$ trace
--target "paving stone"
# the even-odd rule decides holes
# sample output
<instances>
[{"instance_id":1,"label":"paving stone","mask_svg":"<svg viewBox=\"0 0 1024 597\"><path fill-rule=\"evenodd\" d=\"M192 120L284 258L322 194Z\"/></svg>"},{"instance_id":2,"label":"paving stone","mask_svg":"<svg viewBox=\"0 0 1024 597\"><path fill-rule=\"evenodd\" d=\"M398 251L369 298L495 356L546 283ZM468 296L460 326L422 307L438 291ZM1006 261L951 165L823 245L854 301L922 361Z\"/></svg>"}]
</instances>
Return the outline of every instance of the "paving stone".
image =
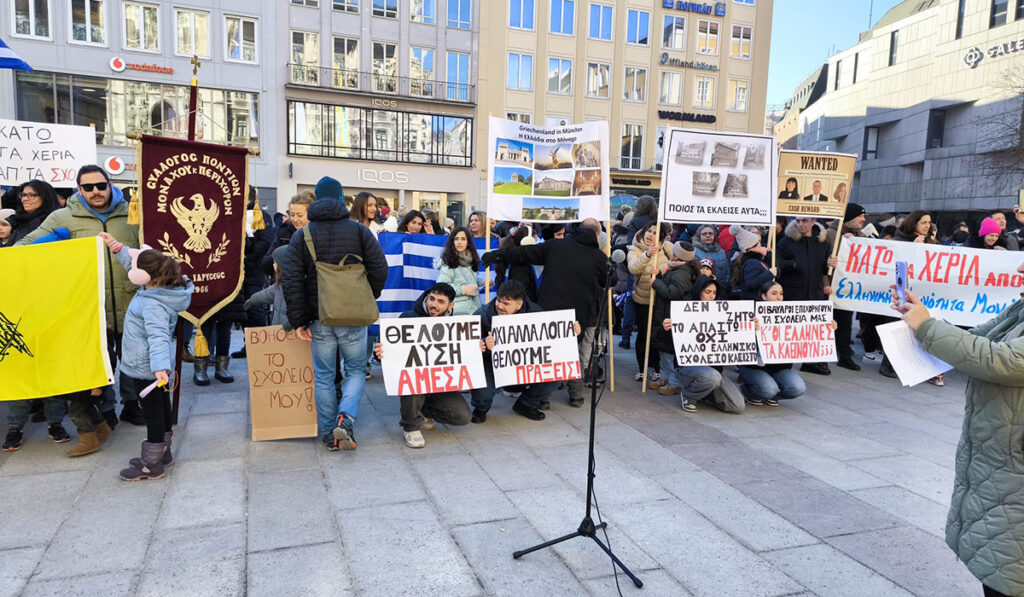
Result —
<instances>
[{"instance_id":1,"label":"paving stone","mask_svg":"<svg viewBox=\"0 0 1024 597\"><path fill-rule=\"evenodd\" d=\"M853 461L853 465L893 484L904 488L911 492L931 500L938 504L948 504L950 492L954 482L953 458L950 454L949 466L945 467L934 464L916 456L909 455Z\"/></svg>"},{"instance_id":2,"label":"paving stone","mask_svg":"<svg viewBox=\"0 0 1024 597\"><path fill-rule=\"evenodd\" d=\"M75 471L18 475L3 479L0 494L0 543L0 549L5 549L48 544L74 507L74 500L54 499L53 490L58 487L68 496L73 496L80 492L90 476L89 471Z\"/></svg>"},{"instance_id":3,"label":"paving stone","mask_svg":"<svg viewBox=\"0 0 1024 597\"><path fill-rule=\"evenodd\" d=\"M672 446L671 450L708 472L730 484L758 481L766 481L782 479L798 479L806 476L804 473L770 455L750 448L736 440L729 440L728 442L715 444L683 444Z\"/></svg>"},{"instance_id":4,"label":"paving stone","mask_svg":"<svg viewBox=\"0 0 1024 597\"><path fill-rule=\"evenodd\" d=\"M247 469L252 472L281 472L308 469L320 469L320 464L317 454L319 441L314 438L297 438L280 440L253 442L248 442L248 452Z\"/></svg>"},{"instance_id":5,"label":"paving stone","mask_svg":"<svg viewBox=\"0 0 1024 597\"><path fill-rule=\"evenodd\" d=\"M198 525L210 525L243 522L245 517L245 501L246 485L243 458L221 460L189 461L177 461L168 477L170 486L165 497L159 522L160 529L165 529Z\"/></svg>"},{"instance_id":6,"label":"paving stone","mask_svg":"<svg viewBox=\"0 0 1024 597\"><path fill-rule=\"evenodd\" d=\"M638 502L665 499L669 497L668 493L650 478L641 474L631 467L625 465L609 451L602 448L595 448L595 483L599 484L602 499L610 505L618 507ZM566 447L558 451L541 451L538 457L583 496L587 488L588 447L585 443Z\"/></svg>"},{"instance_id":7,"label":"paving stone","mask_svg":"<svg viewBox=\"0 0 1024 597\"><path fill-rule=\"evenodd\" d=\"M189 412L190 418L203 415L233 413L243 413L249 416L251 402L248 390L236 390L232 387L233 391L219 392L195 399ZM233 385L247 383L247 373L243 370L240 376L237 372L231 371L237 377Z\"/></svg>"},{"instance_id":8,"label":"paving stone","mask_svg":"<svg viewBox=\"0 0 1024 597\"><path fill-rule=\"evenodd\" d=\"M816 450L820 453L842 461L898 455L899 451L894 448L864 437L853 429L829 424L807 416L800 415L795 417L778 418L762 422L766 427L777 433Z\"/></svg>"},{"instance_id":9,"label":"paving stone","mask_svg":"<svg viewBox=\"0 0 1024 597\"><path fill-rule=\"evenodd\" d=\"M841 405L819 400L808 400L801 398L783 401L786 407L801 414L826 423L843 427L858 424L871 424L878 420L864 414L858 407L858 402L854 399L847 398ZM833 391L834 386L824 390L828 392Z\"/></svg>"},{"instance_id":10,"label":"paving stone","mask_svg":"<svg viewBox=\"0 0 1024 597\"><path fill-rule=\"evenodd\" d=\"M660 475L665 474L700 470L697 466L630 426L622 424L601 428L595 439L599 447L616 456L622 463L653 479L657 479Z\"/></svg>"},{"instance_id":11,"label":"paving stone","mask_svg":"<svg viewBox=\"0 0 1024 597\"><path fill-rule=\"evenodd\" d=\"M115 597L123 596L127 597L136 594L133 588L136 574L133 570L128 572L112 572L95 575L75 576L53 579L44 579L36 577L29 582L21 594L22 597L79 597L83 595L99 595Z\"/></svg>"},{"instance_id":12,"label":"paving stone","mask_svg":"<svg viewBox=\"0 0 1024 597\"><path fill-rule=\"evenodd\" d=\"M907 453L912 454L939 466L951 467L955 457L956 443L944 441L918 431L887 422L866 426L851 428L858 434L889 446L900 453Z\"/></svg>"},{"instance_id":13,"label":"paving stone","mask_svg":"<svg viewBox=\"0 0 1024 597\"><path fill-rule=\"evenodd\" d=\"M937 503L930 499L919 496L901 487L891 486L852 491L851 494L859 499L891 514L902 520L943 540L945 539L945 530L946 516L949 510L948 497L945 505Z\"/></svg>"},{"instance_id":14,"label":"paving stone","mask_svg":"<svg viewBox=\"0 0 1024 597\"><path fill-rule=\"evenodd\" d=\"M177 595L221 597L245 594L245 526L241 523L216 526L196 526L162 531L156 535L147 555L147 562L143 570L138 589L138 595Z\"/></svg>"},{"instance_id":15,"label":"paving stone","mask_svg":"<svg viewBox=\"0 0 1024 597\"><path fill-rule=\"evenodd\" d=\"M866 595L873 597L912 597L910 593L868 568L829 545L818 544L764 553L763 557L770 561L782 571L818 594L833 597L862 597Z\"/></svg>"},{"instance_id":16,"label":"paving stone","mask_svg":"<svg viewBox=\"0 0 1024 597\"><path fill-rule=\"evenodd\" d=\"M461 437L460 441L472 459L486 472L495 485L503 491L553 486L561 484L562 480L516 437L508 433L498 432L476 438Z\"/></svg>"},{"instance_id":17,"label":"paving stone","mask_svg":"<svg viewBox=\"0 0 1024 597\"><path fill-rule=\"evenodd\" d=\"M531 425L509 425L508 430L522 441L535 449L558 448L570 444L576 444L582 442L586 442L588 438L587 434L579 430L575 427L556 418L546 419L542 422L529 422Z\"/></svg>"},{"instance_id":18,"label":"paving stone","mask_svg":"<svg viewBox=\"0 0 1024 597\"><path fill-rule=\"evenodd\" d=\"M643 582L643 587L638 589L629 578L620 572L618 579L618 585L623 595L658 595L678 597L685 597L693 595L662 569L639 571L633 570L634 574ZM588 580L583 583L590 595L594 597L605 597L618 594L615 576L607 576Z\"/></svg>"},{"instance_id":19,"label":"paving stone","mask_svg":"<svg viewBox=\"0 0 1024 597\"><path fill-rule=\"evenodd\" d=\"M693 416L680 410L676 415L654 417L648 416L622 416L622 422L646 435L663 446L669 446L681 444L703 444L722 443L732 440L729 436L711 427L692 420Z\"/></svg>"},{"instance_id":20,"label":"paving stone","mask_svg":"<svg viewBox=\"0 0 1024 597\"><path fill-rule=\"evenodd\" d=\"M305 597L345 597L354 596L347 564L344 559L340 542L313 544L248 554L246 594L250 597L279 597L285 595L301 595Z\"/></svg>"},{"instance_id":21,"label":"paving stone","mask_svg":"<svg viewBox=\"0 0 1024 597\"><path fill-rule=\"evenodd\" d=\"M262 551L329 541L336 537L337 532L325 480L320 470L300 470L290 472L253 474L249 476L247 507L247 548L249 552Z\"/></svg>"},{"instance_id":22,"label":"paving stone","mask_svg":"<svg viewBox=\"0 0 1024 597\"><path fill-rule=\"evenodd\" d=\"M424 459L413 462L412 466L424 484L432 502L447 527L487 521L515 518L518 512L479 464L463 454L459 455L443 455L436 458ZM474 496L469 504L462 496Z\"/></svg>"},{"instance_id":23,"label":"paving stone","mask_svg":"<svg viewBox=\"0 0 1024 597\"><path fill-rule=\"evenodd\" d=\"M742 440L749 448L769 454L781 461L806 474L839 489L848 490L883 486L889 483L852 465L823 454L812 448L783 436L770 436L772 437L750 438Z\"/></svg>"},{"instance_id":24,"label":"paving stone","mask_svg":"<svg viewBox=\"0 0 1024 597\"><path fill-rule=\"evenodd\" d=\"M42 546L29 547L0 550L0 562L4 562L0 569L0 595L19 595L35 569L46 548Z\"/></svg>"},{"instance_id":25,"label":"paving stone","mask_svg":"<svg viewBox=\"0 0 1024 597\"><path fill-rule=\"evenodd\" d=\"M207 415L191 415L184 433L176 433L174 444L176 461L218 460L228 458L244 458L247 448L246 441L251 437L248 428L248 415L244 413L224 413Z\"/></svg>"},{"instance_id":26,"label":"paving stone","mask_svg":"<svg viewBox=\"0 0 1024 597\"><path fill-rule=\"evenodd\" d=\"M380 444L366 449L360 448L353 452L331 452L321 451L321 460L328 483L328 494L334 509L354 509L368 506L407 502L426 499L426 494L421 482L399 450L410 450L402 444L401 448L388 444Z\"/></svg>"}]
</instances>

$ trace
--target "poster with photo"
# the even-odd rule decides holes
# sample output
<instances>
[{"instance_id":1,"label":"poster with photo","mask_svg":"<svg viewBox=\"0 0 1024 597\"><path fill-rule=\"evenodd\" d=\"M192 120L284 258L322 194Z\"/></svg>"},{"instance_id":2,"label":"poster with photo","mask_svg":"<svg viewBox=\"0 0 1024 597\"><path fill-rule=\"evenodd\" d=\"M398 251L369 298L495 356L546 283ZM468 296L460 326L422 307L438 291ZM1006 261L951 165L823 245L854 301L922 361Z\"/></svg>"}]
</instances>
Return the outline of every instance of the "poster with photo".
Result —
<instances>
[{"instance_id":1,"label":"poster with photo","mask_svg":"<svg viewBox=\"0 0 1024 597\"><path fill-rule=\"evenodd\" d=\"M777 211L778 215L805 216L819 218L842 218L849 200L857 158L850 154L792 151L784 150L780 152L777 186L778 194Z\"/></svg>"},{"instance_id":2,"label":"poster with photo","mask_svg":"<svg viewBox=\"0 0 1024 597\"><path fill-rule=\"evenodd\" d=\"M575 222L592 217L604 222L609 212L609 137L607 121L595 121L556 127L544 127L492 117L489 121L488 166L488 217L497 220L540 222Z\"/></svg>"},{"instance_id":3,"label":"poster with photo","mask_svg":"<svg viewBox=\"0 0 1024 597\"><path fill-rule=\"evenodd\" d=\"M667 134L662 180L660 209L662 221L676 223L708 223L756 225L770 225L774 220L777 151L774 137L769 136L669 128Z\"/></svg>"}]
</instances>

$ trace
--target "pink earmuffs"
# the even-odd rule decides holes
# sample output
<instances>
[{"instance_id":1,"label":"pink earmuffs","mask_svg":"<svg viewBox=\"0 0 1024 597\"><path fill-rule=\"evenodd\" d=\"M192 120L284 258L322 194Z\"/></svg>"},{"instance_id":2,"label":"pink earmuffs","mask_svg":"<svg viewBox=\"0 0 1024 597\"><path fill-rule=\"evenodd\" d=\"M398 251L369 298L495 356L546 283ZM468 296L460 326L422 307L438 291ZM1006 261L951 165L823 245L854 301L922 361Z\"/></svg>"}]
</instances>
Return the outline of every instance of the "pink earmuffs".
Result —
<instances>
[{"instance_id":1,"label":"pink earmuffs","mask_svg":"<svg viewBox=\"0 0 1024 597\"><path fill-rule=\"evenodd\" d=\"M139 254L146 250L150 250L153 248L144 244L138 249L128 249L131 259L131 268L128 272L128 277L129 281L136 285L143 286L147 285L151 280L150 274L144 270L138 268L137 262Z\"/></svg>"}]
</instances>

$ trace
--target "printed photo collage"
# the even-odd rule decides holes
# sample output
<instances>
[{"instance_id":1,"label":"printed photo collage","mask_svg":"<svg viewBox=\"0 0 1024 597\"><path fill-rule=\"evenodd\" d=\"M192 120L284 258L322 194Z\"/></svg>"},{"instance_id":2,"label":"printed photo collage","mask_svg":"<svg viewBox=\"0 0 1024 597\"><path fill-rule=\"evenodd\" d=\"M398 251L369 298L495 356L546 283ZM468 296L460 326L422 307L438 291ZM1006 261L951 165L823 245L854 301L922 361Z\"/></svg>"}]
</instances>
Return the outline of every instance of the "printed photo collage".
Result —
<instances>
[{"instance_id":1,"label":"printed photo collage","mask_svg":"<svg viewBox=\"0 0 1024 597\"><path fill-rule=\"evenodd\" d=\"M579 219L580 197L602 195L602 170L600 141L596 140L546 145L498 137L495 144L494 193L522 197L522 220L545 221L570 221Z\"/></svg>"},{"instance_id":2,"label":"printed photo collage","mask_svg":"<svg viewBox=\"0 0 1024 597\"><path fill-rule=\"evenodd\" d=\"M762 141L744 142L731 140L685 139L677 146L673 158L676 163L689 169L691 176L689 184L693 197L731 199L746 199L751 195L751 171L764 171L767 162L766 155L768 148Z\"/></svg>"}]
</instances>

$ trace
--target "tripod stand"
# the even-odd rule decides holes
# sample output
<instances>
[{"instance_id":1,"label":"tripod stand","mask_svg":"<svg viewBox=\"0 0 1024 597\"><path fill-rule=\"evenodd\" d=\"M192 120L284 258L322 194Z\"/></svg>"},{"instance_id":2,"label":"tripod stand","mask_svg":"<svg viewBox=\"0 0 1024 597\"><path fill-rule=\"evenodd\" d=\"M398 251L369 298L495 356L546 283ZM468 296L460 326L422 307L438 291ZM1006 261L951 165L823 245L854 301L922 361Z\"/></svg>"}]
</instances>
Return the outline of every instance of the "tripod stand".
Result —
<instances>
[{"instance_id":1,"label":"tripod stand","mask_svg":"<svg viewBox=\"0 0 1024 597\"><path fill-rule=\"evenodd\" d=\"M618 558L612 551L597 535L597 530L606 528L606 522L595 525L591 513L595 474L595 428L598 390L597 375L599 359L599 332L595 334L587 370L591 378L591 396L589 429L588 470L585 515L576 531L566 535L513 553L513 558L518 559L524 555L540 550L577 537L586 537L592 539L631 580L640 589L644 584ZM623 261L624 255L617 249L611 260L599 311L596 330L601 330L607 307L607 298L615 264ZM609 362L609 367L615 365Z\"/></svg>"}]
</instances>

